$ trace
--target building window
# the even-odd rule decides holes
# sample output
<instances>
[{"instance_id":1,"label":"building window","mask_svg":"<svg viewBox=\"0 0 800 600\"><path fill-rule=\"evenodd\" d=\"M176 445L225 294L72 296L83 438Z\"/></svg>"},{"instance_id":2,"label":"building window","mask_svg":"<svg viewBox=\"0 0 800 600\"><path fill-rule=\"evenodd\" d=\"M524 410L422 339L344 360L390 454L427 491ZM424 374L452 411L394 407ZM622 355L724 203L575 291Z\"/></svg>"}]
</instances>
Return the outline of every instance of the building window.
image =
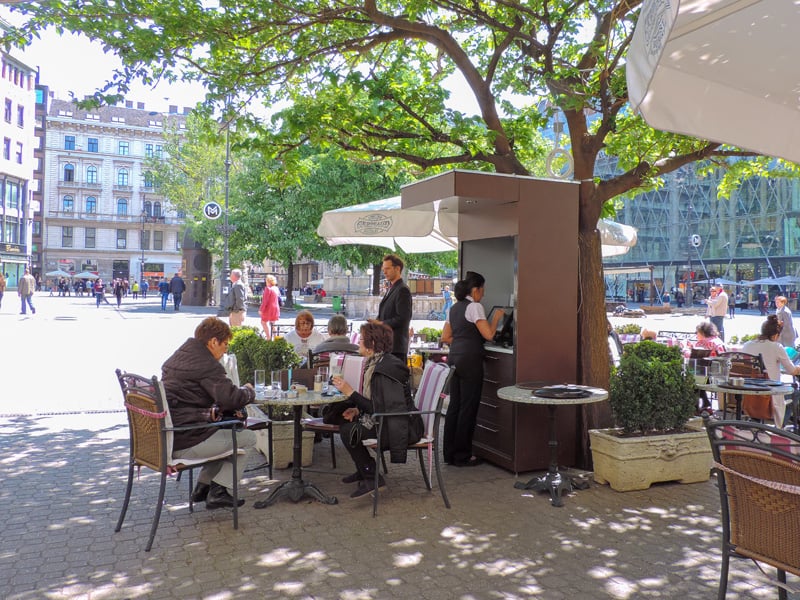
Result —
<instances>
[{"instance_id":1,"label":"building window","mask_svg":"<svg viewBox=\"0 0 800 600\"><path fill-rule=\"evenodd\" d=\"M145 230L141 230L140 249L149 250L150 248L150 232Z\"/></svg>"},{"instance_id":2,"label":"building window","mask_svg":"<svg viewBox=\"0 0 800 600\"><path fill-rule=\"evenodd\" d=\"M147 188L151 188L153 187L154 177L152 173L150 172L146 172L144 176L144 187Z\"/></svg>"},{"instance_id":3,"label":"building window","mask_svg":"<svg viewBox=\"0 0 800 600\"><path fill-rule=\"evenodd\" d=\"M117 216L126 216L128 213L128 201L121 198L117 200Z\"/></svg>"},{"instance_id":4,"label":"building window","mask_svg":"<svg viewBox=\"0 0 800 600\"><path fill-rule=\"evenodd\" d=\"M162 206L160 202L154 202L153 209L153 216L156 217L161 217L162 215Z\"/></svg>"},{"instance_id":5,"label":"building window","mask_svg":"<svg viewBox=\"0 0 800 600\"><path fill-rule=\"evenodd\" d=\"M75 171L73 164L68 163L64 166L63 173L63 182L72 182L75 180L74 173L74 169Z\"/></svg>"},{"instance_id":6,"label":"building window","mask_svg":"<svg viewBox=\"0 0 800 600\"><path fill-rule=\"evenodd\" d=\"M145 157L148 158L152 158L153 156L153 149L154 147L152 143L146 143L145 146Z\"/></svg>"},{"instance_id":7,"label":"building window","mask_svg":"<svg viewBox=\"0 0 800 600\"><path fill-rule=\"evenodd\" d=\"M98 180L98 172L97 167L93 166L88 166L86 172L86 183L91 184L97 184Z\"/></svg>"},{"instance_id":8,"label":"building window","mask_svg":"<svg viewBox=\"0 0 800 600\"><path fill-rule=\"evenodd\" d=\"M163 156L163 147L160 145L156 145L155 148L155 157L158 158L162 158Z\"/></svg>"},{"instance_id":9,"label":"building window","mask_svg":"<svg viewBox=\"0 0 800 600\"><path fill-rule=\"evenodd\" d=\"M163 250L163 231L157 230L153 232L153 240L154 250Z\"/></svg>"},{"instance_id":10,"label":"building window","mask_svg":"<svg viewBox=\"0 0 800 600\"><path fill-rule=\"evenodd\" d=\"M11 142L10 138L5 137L7 138L4 138L3 147L3 158L7 160L10 160L10 156Z\"/></svg>"},{"instance_id":11,"label":"building window","mask_svg":"<svg viewBox=\"0 0 800 600\"><path fill-rule=\"evenodd\" d=\"M86 198L85 205L85 212L88 214L95 214L97 211L97 200L94 196L90 196Z\"/></svg>"},{"instance_id":12,"label":"building window","mask_svg":"<svg viewBox=\"0 0 800 600\"><path fill-rule=\"evenodd\" d=\"M5 189L5 198L6 206L10 209L19 209L19 196L20 188L18 183L7 179Z\"/></svg>"},{"instance_id":13,"label":"building window","mask_svg":"<svg viewBox=\"0 0 800 600\"><path fill-rule=\"evenodd\" d=\"M143 207L144 212L148 218L153 216L152 209L152 203L149 201L145 201Z\"/></svg>"},{"instance_id":14,"label":"building window","mask_svg":"<svg viewBox=\"0 0 800 600\"><path fill-rule=\"evenodd\" d=\"M32 224L32 235L35 236L41 236L41 221L35 220Z\"/></svg>"},{"instance_id":15,"label":"building window","mask_svg":"<svg viewBox=\"0 0 800 600\"><path fill-rule=\"evenodd\" d=\"M123 229L118 229L116 239L116 249L126 249L127 245L127 230Z\"/></svg>"},{"instance_id":16,"label":"building window","mask_svg":"<svg viewBox=\"0 0 800 600\"><path fill-rule=\"evenodd\" d=\"M129 186L129 174L128 169L122 168L118 170L117 185L120 186Z\"/></svg>"},{"instance_id":17,"label":"building window","mask_svg":"<svg viewBox=\"0 0 800 600\"><path fill-rule=\"evenodd\" d=\"M118 144L118 154L120 155L124 155L126 156L130 154L130 147L129 142L125 141L119 141Z\"/></svg>"},{"instance_id":18,"label":"building window","mask_svg":"<svg viewBox=\"0 0 800 600\"><path fill-rule=\"evenodd\" d=\"M63 197L62 204L62 210L65 212L74 212L74 200L73 196L67 195Z\"/></svg>"},{"instance_id":19,"label":"building window","mask_svg":"<svg viewBox=\"0 0 800 600\"><path fill-rule=\"evenodd\" d=\"M85 248L96 248L96 228L87 227L85 230Z\"/></svg>"},{"instance_id":20,"label":"building window","mask_svg":"<svg viewBox=\"0 0 800 600\"><path fill-rule=\"evenodd\" d=\"M186 214L185 210L180 209L178 210L177 211L176 216L180 219L184 219L186 218Z\"/></svg>"},{"instance_id":21,"label":"building window","mask_svg":"<svg viewBox=\"0 0 800 600\"><path fill-rule=\"evenodd\" d=\"M99 147L98 138L93 138L89 137L87 141L87 149L89 152L93 152L95 153L99 152Z\"/></svg>"},{"instance_id":22,"label":"building window","mask_svg":"<svg viewBox=\"0 0 800 600\"><path fill-rule=\"evenodd\" d=\"M18 164L22 164L23 162L23 145L21 142L17 142L16 145L16 153L15 157Z\"/></svg>"},{"instance_id":23,"label":"building window","mask_svg":"<svg viewBox=\"0 0 800 600\"><path fill-rule=\"evenodd\" d=\"M4 118L6 122L10 123L12 119L12 100L6 97L4 105Z\"/></svg>"},{"instance_id":24,"label":"building window","mask_svg":"<svg viewBox=\"0 0 800 600\"><path fill-rule=\"evenodd\" d=\"M24 106L18 104L17 109L17 125L20 127L24 127Z\"/></svg>"},{"instance_id":25,"label":"building window","mask_svg":"<svg viewBox=\"0 0 800 600\"><path fill-rule=\"evenodd\" d=\"M63 226L62 229L62 247L73 247L73 227L69 226Z\"/></svg>"},{"instance_id":26,"label":"building window","mask_svg":"<svg viewBox=\"0 0 800 600\"><path fill-rule=\"evenodd\" d=\"M75 143L76 139L74 135L65 135L64 142L64 149L67 150L75 150Z\"/></svg>"}]
</instances>

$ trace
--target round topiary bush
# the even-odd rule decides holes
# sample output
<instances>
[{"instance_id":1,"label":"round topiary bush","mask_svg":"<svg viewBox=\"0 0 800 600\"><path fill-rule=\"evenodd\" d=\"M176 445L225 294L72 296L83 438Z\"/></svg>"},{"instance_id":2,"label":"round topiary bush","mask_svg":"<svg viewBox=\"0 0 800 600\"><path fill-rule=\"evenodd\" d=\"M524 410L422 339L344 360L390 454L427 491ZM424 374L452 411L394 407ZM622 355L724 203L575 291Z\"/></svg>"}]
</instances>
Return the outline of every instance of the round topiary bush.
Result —
<instances>
[{"instance_id":1,"label":"round topiary bush","mask_svg":"<svg viewBox=\"0 0 800 600\"><path fill-rule=\"evenodd\" d=\"M651 341L643 341L638 343L626 345L618 367L612 371L610 391L610 404L616 424L627 434L645 434L657 432L661 433L683 429L688 421L695 413L697 402L693 374L684 372L683 357L678 347L670 347Z\"/></svg>"}]
</instances>

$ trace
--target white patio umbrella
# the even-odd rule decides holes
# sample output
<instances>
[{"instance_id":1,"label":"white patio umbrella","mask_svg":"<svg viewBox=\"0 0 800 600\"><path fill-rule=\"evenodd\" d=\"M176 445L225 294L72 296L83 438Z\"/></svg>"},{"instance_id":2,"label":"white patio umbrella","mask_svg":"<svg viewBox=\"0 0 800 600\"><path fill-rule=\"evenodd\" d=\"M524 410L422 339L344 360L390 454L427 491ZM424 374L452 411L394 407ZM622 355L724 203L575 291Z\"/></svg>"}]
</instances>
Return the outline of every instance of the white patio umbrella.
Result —
<instances>
[{"instance_id":1,"label":"white patio umbrella","mask_svg":"<svg viewBox=\"0 0 800 600\"><path fill-rule=\"evenodd\" d=\"M800 49L800 3L790 0L644 0L627 58L626 71L630 104L654 128L732 145L800 163L800 70L796 67Z\"/></svg>"},{"instance_id":2,"label":"white patio umbrella","mask_svg":"<svg viewBox=\"0 0 800 600\"><path fill-rule=\"evenodd\" d=\"M78 279L91 279L93 280L99 278L99 276L93 273L86 271L79 273L73 275L73 278Z\"/></svg>"},{"instance_id":3,"label":"white patio umbrella","mask_svg":"<svg viewBox=\"0 0 800 600\"><path fill-rule=\"evenodd\" d=\"M350 244L363 244L395 249L399 248L408 253L424 253L457 250L457 215L451 213L439 212L439 201L418 208L402 209L400 196L388 198L341 208L324 212L316 232L332 246Z\"/></svg>"},{"instance_id":4,"label":"white patio umbrella","mask_svg":"<svg viewBox=\"0 0 800 600\"><path fill-rule=\"evenodd\" d=\"M399 248L408 253L422 253L458 250L458 214L439 210L439 201L412 208L401 209L401 198L397 196L324 212L317 233L331 245L363 244L395 249ZM601 234L603 257L623 254L636 244L637 238L636 228L602 218L597 224Z\"/></svg>"},{"instance_id":5,"label":"white patio umbrella","mask_svg":"<svg viewBox=\"0 0 800 600\"><path fill-rule=\"evenodd\" d=\"M72 277L72 274L63 270L59 269L56 270L48 272L45 273L45 276L50 277L64 277L68 278Z\"/></svg>"}]
</instances>

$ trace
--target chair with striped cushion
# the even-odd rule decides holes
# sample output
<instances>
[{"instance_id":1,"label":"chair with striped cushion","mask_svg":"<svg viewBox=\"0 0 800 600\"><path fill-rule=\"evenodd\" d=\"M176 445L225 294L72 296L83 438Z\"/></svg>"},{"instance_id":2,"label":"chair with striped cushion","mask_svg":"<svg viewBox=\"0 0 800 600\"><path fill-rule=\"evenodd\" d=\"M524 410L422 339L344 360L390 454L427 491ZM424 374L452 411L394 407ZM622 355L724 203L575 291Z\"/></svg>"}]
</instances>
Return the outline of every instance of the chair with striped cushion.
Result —
<instances>
[{"instance_id":1,"label":"chair with striped cushion","mask_svg":"<svg viewBox=\"0 0 800 600\"><path fill-rule=\"evenodd\" d=\"M431 468L435 465L438 486L446 507L451 507L445 488L441 470L440 453L438 449L439 433L444 401L448 394L450 380L455 367L450 367L445 363L438 363L427 361L414 400L417 411L397 413L377 413L372 416L377 425L376 439L364 440L364 444L375 451L383 458L383 452L378 450L377 440L381 438L381 431L386 419L403 415L421 414L424 425L424 435L417 443L409 445L409 450L416 450L423 478L428 491L432 491L431 480ZM373 516L377 516L378 496L378 470L376 468ZM427 451L428 467L426 471L423 451Z\"/></svg>"},{"instance_id":2,"label":"chair with striped cushion","mask_svg":"<svg viewBox=\"0 0 800 600\"><path fill-rule=\"evenodd\" d=\"M130 443L130 452L128 464L128 478L125 497L115 531L120 532L129 504L133 485L135 468L146 467L160 473L160 488L149 539L145 549L148 553L152 546L159 522L165 494L167 476L189 469L189 511L194 512L190 493L194 490L192 469L233 455L233 472L237 472L236 457L246 452L237 448L237 432L245 426L239 421L222 421L177 427L173 426L162 383L157 377L147 378L117 369L116 373L122 390L129 423ZM195 429L219 428L230 427L232 438L232 450L207 458L200 459L176 458L172 456L174 432ZM233 519L234 529L238 529L238 478L233 478Z\"/></svg>"}]
</instances>

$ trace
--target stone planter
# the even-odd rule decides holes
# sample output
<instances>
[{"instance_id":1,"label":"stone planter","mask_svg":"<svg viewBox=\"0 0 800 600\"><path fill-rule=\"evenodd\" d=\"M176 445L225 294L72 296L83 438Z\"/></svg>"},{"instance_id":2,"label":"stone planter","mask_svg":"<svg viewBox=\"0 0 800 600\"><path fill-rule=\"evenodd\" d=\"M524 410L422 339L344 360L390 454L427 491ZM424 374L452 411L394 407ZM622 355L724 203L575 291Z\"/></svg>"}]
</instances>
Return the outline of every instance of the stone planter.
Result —
<instances>
[{"instance_id":1,"label":"stone planter","mask_svg":"<svg viewBox=\"0 0 800 600\"><path fill-rule=\"evenodd\" d=\"M710 446L706 432L702 430L676 434L619 438L613 429L589 431L594 470L594 480L599 483L608 483L615 491L628 491L648 489L652 483L674 481L681 483L694 483L709 480L712 458Z\"/></svg>"},{"instance_id":2,"label":"stone planter","mask_svg":"<svg viewBox=\"0 0 800 600\"><path fill-rule=\"evenodd\" d=\"M273 469L287 469L293 458L293 421L273 421L272 425L273 439ZM302 466L306 467L311 465L313 461L314 437L314 432L303 431L302 436ZM268 430L256 430L256 449L268 458ZM248 405L248 413L252 416L260 416L264 414L259 408L253 405ZM310 416L304 413L304 417Z\"/></svg>"}]
</instances>

